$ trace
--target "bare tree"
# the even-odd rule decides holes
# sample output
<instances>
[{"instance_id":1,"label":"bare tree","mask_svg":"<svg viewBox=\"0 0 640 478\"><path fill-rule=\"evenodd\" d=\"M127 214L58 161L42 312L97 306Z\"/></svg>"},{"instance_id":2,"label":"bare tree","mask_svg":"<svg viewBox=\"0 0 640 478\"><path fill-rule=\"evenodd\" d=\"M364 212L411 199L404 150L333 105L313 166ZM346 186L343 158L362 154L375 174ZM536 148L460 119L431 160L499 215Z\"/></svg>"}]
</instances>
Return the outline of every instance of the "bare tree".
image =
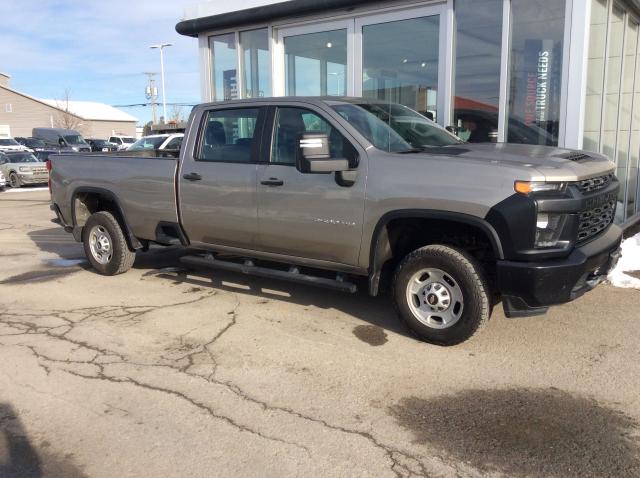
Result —
<instances>
[{"instance_id":1,"label":"bare tree","mask_svg":"<svg viewBox=\"0 0 640 478\"><path fill-rule=\"evenodd\" d=\"M174 104L171 109L170 115L170 121L168 122L180 123L182 120L183 113L182 106Z\"/></svg>"},{"instance_id":2,"label":"bare tree","mask_svg":"<svg viewBox=\"0 0 640 478\"><path fill-rule=\"evenodd\" d=\"M64 98L60 100L56 100L56 106L60 111L57 112L54 117L54 123L56 127L78 131L82 125L82 119L72 113L70 106L70 90L65 88Z\"/></svg>"}]
</instances>

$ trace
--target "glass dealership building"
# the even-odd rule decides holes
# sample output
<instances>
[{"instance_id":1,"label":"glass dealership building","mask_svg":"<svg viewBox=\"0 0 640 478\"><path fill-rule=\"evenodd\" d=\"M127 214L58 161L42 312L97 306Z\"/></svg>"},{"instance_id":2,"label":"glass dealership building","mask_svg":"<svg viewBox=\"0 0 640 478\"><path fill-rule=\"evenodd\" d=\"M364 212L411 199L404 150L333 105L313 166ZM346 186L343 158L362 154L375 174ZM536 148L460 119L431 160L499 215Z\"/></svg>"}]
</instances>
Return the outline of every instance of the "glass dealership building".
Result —
<instances>
[{"instance_id":1,"label":"glass dealership building","mask_svg":"<svg viewBox=\"0 0 640 478\"><path fill-rule=\"evenodd\" d=\"M199 38L202 101L288 95L344 95L369 97L403 103L444 125L457 127L459 136L471 142L503 141L583 149L605 153L616 163L621 186L616 222L630 223L640 218L638 169L640 149L640 0L456 0L434 1L299 0L280 2L267 0L237 0L223 5L218 1L201 4L185 11L185 19L176 26L177 32Z\"/></svg>"}]
</instances>

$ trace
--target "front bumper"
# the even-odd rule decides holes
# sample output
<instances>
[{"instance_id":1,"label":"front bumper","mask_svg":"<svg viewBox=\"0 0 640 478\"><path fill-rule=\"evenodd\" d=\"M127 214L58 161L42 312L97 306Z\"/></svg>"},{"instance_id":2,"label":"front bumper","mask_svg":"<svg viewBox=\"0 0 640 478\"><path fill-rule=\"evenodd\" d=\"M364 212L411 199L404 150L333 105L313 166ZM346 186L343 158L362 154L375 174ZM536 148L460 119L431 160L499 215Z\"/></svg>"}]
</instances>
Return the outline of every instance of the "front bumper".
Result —
<instances>
[{"instance_id":1,"label":"front bumper","mask_svg":"<svg viewBox=\"0 0 640 478\"><path fill-rule=\"evenodd\" d=\"M596 239L580 247L574 249L569 256L563 259L550 260L535 262L497 261L497 285L503 299L503 306L507 317L529 316L544 313L550 305L565 303L575 299L596 286L605 279L607 274L615 265L620 255L619 249L622 238L622 231L617 225L611 225L603 234Z\"/></svg>"},{"instance_id":2,"label":"front bumper","mask_svg":"<svg viewBox=\"0 0 640 478\"><path fill-rule=\"evenodd\" d=\"M33 184L40 184L48 182L48 174L41 175L27 174L18 174L19 177L22 184L26 185Z\"/></svg>"}]
</instances>

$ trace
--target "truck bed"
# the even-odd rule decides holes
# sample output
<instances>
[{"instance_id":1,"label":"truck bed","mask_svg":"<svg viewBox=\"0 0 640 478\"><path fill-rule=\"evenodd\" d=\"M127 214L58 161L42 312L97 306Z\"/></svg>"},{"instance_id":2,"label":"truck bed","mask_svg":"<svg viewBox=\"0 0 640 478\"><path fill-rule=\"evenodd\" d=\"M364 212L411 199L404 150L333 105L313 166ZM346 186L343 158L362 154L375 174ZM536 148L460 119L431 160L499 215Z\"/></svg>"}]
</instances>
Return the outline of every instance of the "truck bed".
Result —
<instances>
[{"instance_id":1,"label":"truck bed","mask_svg":"<svg viewBox=\"0 0 640 478\"><path fill-rule=\"evenodd\" d=\"M176 158L159 158L127 155L97 154L63 154L52 157L52 167L50 176L53 202L59 206L64 222L71 226L72 210L72 200L78 193L102 190L117 198L132 233L139 238L152 239L156 237L155 230L159 223L166 222L177 223L177 217L174 180L177 163Z\"/></svg>"}]
</instances>

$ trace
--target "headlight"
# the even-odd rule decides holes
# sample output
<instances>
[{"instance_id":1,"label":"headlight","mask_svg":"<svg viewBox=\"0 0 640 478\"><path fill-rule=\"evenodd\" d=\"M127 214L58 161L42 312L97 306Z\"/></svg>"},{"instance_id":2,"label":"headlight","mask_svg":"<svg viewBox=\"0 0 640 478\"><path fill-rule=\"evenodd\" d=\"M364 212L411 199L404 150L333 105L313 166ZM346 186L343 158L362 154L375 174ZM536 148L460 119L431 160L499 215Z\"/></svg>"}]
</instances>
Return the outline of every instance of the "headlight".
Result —
<instances>
[{"instance_id":1,"label":"headlight","mask_svg":"<svg viewBox=\"0 0 640 478\"><path fill-rule=\"evenodd\" d=\"M549 182L527 181L515 181L514 186L514 190L519 193L527 195L537 192L562 192L566 191L567 183L563 182Z\"/></svg>"},{"instance_id":2,"label":"headlight","mask_svg":"<svg viewBox=\"0 0 640 478\"><path fill-rule=\"evenodd\" d=\"M19 166L19 171L22 172L31 173L32 171L30 167L24 166Z\"/></svg>"},{"instance_id":3,"label":"headlight","mask_svg":"<svg viewBox=\"0 0 640 478\"><path fill-rule=\"evenodd\" d=\"M78 152L79 150L79 148L74 146L73 145L72 149L74 152Z\"/></svg>"},{"instance_id":4,"label":"headlight","mask_svg":"<svg viewBox=\"0 0 640 478\"><path fill-rule=\"evenodd\" d=\"M535 243L535 248L546 248L565 247L568 243L568 241L561 241L560 239L568 216L564 214L544 213L538 213L537 217Z\"/></svg>"}]
</instances>

